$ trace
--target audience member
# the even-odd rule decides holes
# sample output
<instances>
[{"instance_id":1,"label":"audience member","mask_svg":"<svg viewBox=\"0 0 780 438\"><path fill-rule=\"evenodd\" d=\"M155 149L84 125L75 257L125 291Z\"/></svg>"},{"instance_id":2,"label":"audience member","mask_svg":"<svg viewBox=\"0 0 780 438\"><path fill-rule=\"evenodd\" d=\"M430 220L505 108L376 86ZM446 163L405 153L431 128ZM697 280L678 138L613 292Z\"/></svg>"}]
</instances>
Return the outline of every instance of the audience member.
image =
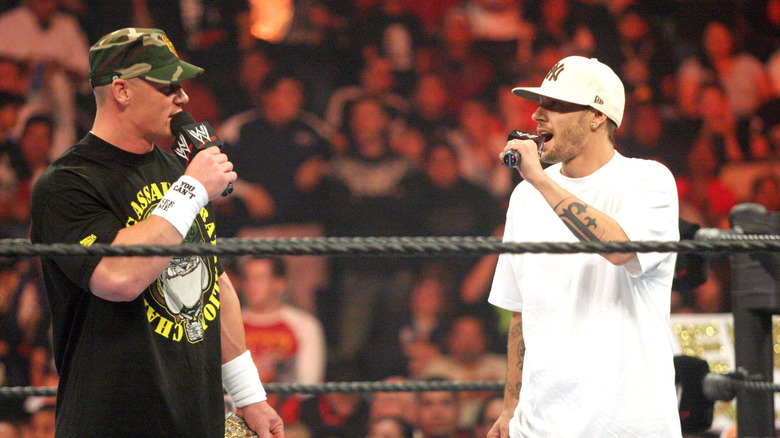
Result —
<instances>
[{"instance_id":1,"label":"audience member","mask_svg":"<svg viewBox=\"0 0 780 438\"><path fill-rule=\"evenodd\" d=\"M621 138L616 145L621 154L627 157L636 158L652 159L660 162L669 168L673 174L678 174L685 170L684 160L688 145L681 139L686 137L673 132L664 118L659 105L651 102L644 102L632 106L624 118Z\"/></svg>"},{"instance_id":2,"label":"audience member","mask_svg":"<svg viewBox=\"0 0 780 438\"><path fill-rule=\"evenodd\" d=\"M246 99L245 105L247 106L245 110L228 117L219 124L217 131L219 138L228 144L236 144L239 138L241 128L247 123L261 117L259 110L262 106L261 98L263 84L267 77L274 71L275 65L268 51L267 44L257 43L242 53L238 76L239 82Z\"/></svg>"},{"instance_id":3,"label":"audience member","mask_svg":"<svg viewBox=\"0 0 780 438\"><path fill-rule=\"evenodd\" d=\"M423 371L423 376L428 377L440 376L455 381L490 381L505 380L507 369L506 358L502 355L489 352L487 348L489 341L487 331L482 320L474 316L463 315L455 319L447 334L445 354L434 358L427 368ZM461 407L459 423L461 427L469 427L475 423L479 407L491 394L483 392L469 391L461 394Z\"/></svg>"},{"instance_id":4,"label":"audience member","mask_svg":"<svg viewBox=\"0 0 780 438\"><path fill-rule=\"evenodd\" d=\"M239 295L243 302L243 316L247 347L253 356L262 381L311 384L322 382L325 373L326 353L325 341L322 326L315 316L285 303L286 279L286 267L281 258L259 258L251 257L240 260L240 276L237 283Z\"/></svg>"},{"instance_id":5,"label":"audience member","mask_svg":"<svg viewBox=\"0 0 780 438\"><path fill-rule=\"evenodd\" d=\"M406 185L406 190L409 195L409 209L413 211L420 222L420 231L427 236L498 236L503 226L505 215L498 200L492 194L462 177L458 169L458 159L453 148L444 143L439 142L432 145L425 155L423 173L420 178L411 178ZM474 309L482 309L486 316L493 314L493 309L478 298L484 296L491 284L493 271L497 258L496 254L480 257L462 257L448 261L445 266L453 280L455 289L460 292L461 303Z\"/></svg>"},{"instance_id":6,"label":"audience member","mask_svg":"<svg viewBox=\"0 0 780 438\"><path fill-rule=\"evenodd\" d=\"M12 137L12 131L17 121L20 108L24 101L22 97L0 90L0 222L11 237L21 238L26 237L29 219L30 170L26 164L19 143Z\"/></svg>"},{"instance_id":7,"label":"audience member","mask_svg":"<svg viewBox=\"0 0 780 438\"><path fill-rule=\"evenodd\" d=\"M325 374L326 356L326 345L322 326L314 315L285 303L284 297L286 290L286 265L281 258L259 258L251 256L240 260L237 290L243 304L242 312L247 348L250 352L263 382L276 382L309 384L322 382ZM281 397L277 394L268 394L268 401L281 416L286 425L293 425L297 420L296 414L300 400L298 396Z\"/></svg>"},{"instance_id":8,"label":"audience member","mask_svg":"<svg viewBox=\"0 0 780 438\"><path fill-rule=\"evenodd\" d=\"M487 437L488 433L497 420L503 410L503 396L499 395L495 395L485 400L480 407L476 424L473 430L473 438L480 438Z\"/></svg>"},{"instance_id":9,"label":"audience member","mask_svg":"<svg viewBox=\"0 0 780 438\"><path fill-rule=\"evenodd\" d=\"M407 160L392 153L388 143L390 122L382 104L376 98L363 98L353 105L350 113L348 137L350 141L350 152L333 158L328 174L311 192L312 205L329 236L403 236L416 235L414 217L407 207L402 182L413 170L413 165ZM369 257L340 257L332 260L334 288L338 297L337 308L331 311L338 312L336 357L348 361L357 359L361 351L368 346L366 342L371 327L379 328L402 317L412 277L411 266L407 260Z\"/></svg>"},{"instance_id":10,"label":"audience member","mask_svg":"<svg viewBox=\"0 0 780 438\"><path fill-rule=\"evenodd\" d=\"M413 91L411 102L411 110L407 118L408 123L420 129L422 133L430 138L444 137L447 131L457 127L457 123L453 116L455 114L454 110L450 105L450 95L443 77L437 73L425 73L419 77Z\"/></svg>"},{"instance_id":11,"label":"audience member","mask_svg":"<svg viewBox=\"0 0 780 438\"><path fill-rule=\"evenodd\" d=\"M403 0L378 0L375 5L366 14L359 28L363 58L378 56L386 57L390 61L395 79L396 92L407 96L415 85L415 64L416 56L423 39L423 28L418 18L407 9Z\"/></svg>"},{"instance_id":12,"label":"audience member","mask_svg":"<svg viewBox=\"0 0 780 438\"><path fill-rule=\"evenodd\" d=\"M464 100L481 96L488 93L496 77L494 67L484 55L475 49L473 44L474 40L469 19L465 12L459 8L452 8L445 17L442 28L433 41L423 47L417 61L417 72L423 73L435 72L443 78L449 93L451 107L456 111L460 108Z\"/></svg>"},{"instance_id":13,"label":"audience member","mask_svg":"<svg viewBox=\"0 0 780 438\"><path fill-rule=\"evenodd\" d=\"M462 177L488 191L492 196L501 201L507 201L513 187L512 180L513 176L496 157L501 151L506 142L508 132L492 109L490 103L481 99L467 99L461 107L458 118L459 124L457 129L448 131L445 140L456 150L458 159L458 171Z\"/></svg>"},{"instance_id":14,"label":"audience member","mask_svg":"<svg viewBox=\"0 0 780 438\"><path fill-rule=\"evenodd\" d=\"M395 333L398 342L391 344L397 351L401 351L406 364L406 370L409 375L415 378L421 377L432 361L443 353L447 327L449 326L453 309L453 280L448 278L447 271L439 264L430 264L422 269L411 289L408 313L405 314L399 329Z\"/></svg>"},{"instance_id":15,"label":"audience member","mask_svg":"<svg viewBox=\"0 0 780 438\"><path fill-rule=\"evenodd\" d=\"M149 13L153 19L153 27L164 29L175 47L182 51L181 56L206 70L199 79L203 85L215 92L221 109L228 115L241 111L243 99L239 84L236 80L238 73L238 60L242 51L250 48L255 41L250 31L250 12L248 0L223 1L205 1L176 0L172 1L147 1Z\"/></svg>"},{"instance_id":16,"label":"audience member","mask_svg":"<svg viewBox=\"0 0 780 438\"><path fill-rule=\"evenodd\" d=\"M391 61L386 57L380 56L371 56L366 58L358 74L358 83L344 86L337 89L330 96L325 113L325 120L334 128L341 131L345 130L346 119L352 107L358 100L368 97L376 98L384 105L387 112L392 119L405 117L409 111L409 103L406 98L395 92L395 78L393 74Z\"/></svg>"},{"instance_id":17,"label":"audience member","mask_svg":"<svg viewBox=\"0 0 780 438\"><path fill-rule=\"evenodd\" d=\"M459 427L458 420L460 416L460 407L459 396L457 392L445 391L426 391L417 393L417 418L415 423L415 427L417 432L421 438L468 438L468 433ZM440 378L433 378L430 380L445 380Z\"/></svg>"},{"instance_id":18,"label":"audience member","mask_svg":"<svg viewBox=\"0 0 780 438\"><path fill-rule=\"evenodd\" d=\"M86 37L75 18L57 10L58 0L24 0L20 6L0 15L0 55L26 62L33 70L33 77L28 97L39 111L43 110L50 111L56 126L52 153L54 158L75 143L77 132L76 128L77 116L76 95L86 83L85 73L88 69L88 46Z\"/></svg>"},{"instance_id":19,"label":"audience member","mask_svg":"<svg viewBox=\"0 0 780 438\"><path fill-rule=\"evenodd\" d=\"M732 31L727 25L721 22L711 22L706 27L702 41L702 55L685 59L677 72L679 86L678 93L680 109L687 115L695 111L699 91L707 82L716 82L721 85L726 97L726 103L733 113L735 118L733 125L742 148L742 159L752 159L747 149L748 139L748 119L758 108L763 103L771 97L771 84L768 76L759 60L740 49Z\"/></svg>"},{"instance_id":20,"label":"audience member","mask_svg":"<svg viewBox=\"0 0 780 438\"><path fill-rule=\"evenodd\" d=\"M229 203L229 208L220 207L224 214L232 210L229 220L222 220L228 228L226 235L234 235L241 227L304 221L308 219L308 209L303 194L314 183L305 181L308 177L307 172L313 171L318 175L331 151L322 129L323 121L304 109L305 92L301 81L287 73L274 73L265 78L258 104L259 117L247 123L241 129L237 145L225 149L230 156L236 172L241 175L234 185L235 189L232 195L220 203Z\"/></svg>"},{"instance_id":21,"label":"audience member","mask_svg":"<svg viewBox=\"0 0 780 438\"><path fill-rule=\"evenodd\" d=\"M351 438L365 436L368 424L368 406L360 393L354 392L331 392L321 394L304 400L301 405L300 418L301 423L309 430L312 438ZM328 370L326 374L326 380L330 382L356 381L356 375L351 366L340 362L335 362L328 365Z\"/></svg>"},{"instance_id":22,"label":"audience member","mask_svg":"<svg viewBox=\"0 0 780 438\"><path fill-rule=\"evenodd\" d=\"M617 27L620 36L619 46L623 60L618 71L624 82L628 101L639 103L651 101L658 103L673 100L674 80L675 68L677 64L672 46L666 39L660 29L655 26L642 11L641 7L635 4L623 10L618 16Z\"/></svg>"},{"instance_id":23,"label":"audience member","mask_svg":"<svg viewBox=\"0 0 780 438\"><path fill-rule=\"evenodd\" d=\"M756 112L751 121L751 130L752 134L750 147L753 157L768 160L775 158L780 156L780 90L778 90L777 97L763 104Z\"/></svg>"},{"instance_id":24,"label":"audience member","mask_svg":"<svg viewBox=\"0 0 780 438\"><path fill-rule=\"evenodd\" d=\"M16 259L0 258L0 386L28 386L33 384L33 352L46 344L47 328L48 320L45 314L41 286L31 275L28 261ZM0 420L18 420L26 417L22 407L23 400L10 398L0 398Z\"/></svg>"},{"instance_id":25,"label":"audience member","mask_svg":"<svg viewBox=\"0 0 780 438\"><path fill-rule=\"evenodd\" d=\"M686 172L676 177L680 208L680 218L707 227L728 228L727 220L730 210L736 203L736 198L732 190L720 181L717 176L718 168L715 153L706 142L696 142L686 158Z\"/></svg>"},{"instance_id":26,"label":"audience member","mask_svg":"<svg viewBox=\"0 0 780 438\"><path fill-rule=\"evenodd\" d=\"M393 392L377 392L373 393L370 399L369 410L369 417L371 421L375 421L390 417L400 419L410 424L414 423L416 414L415 403L416 395L412 392L391 391ZM392 376L382 380L383 383L402 383L407 381L406 377Z\"/></svg>"},{"instance_id":27,"label":"audience member","mask_svg":"<svg viewBox=\"0 0 780 438\"><path fill-rule=\"evenodd\" d=\"M413 438L413 429L411 425L401 418L393 417L383 417L371 421L366 438Z\"/></svg>"},{"instance_id":28,"label":"audience member","mask_svg":"<svg viewBox=\"0 0 780 438\"><path fill-rule=\"evenodd\" d=\"M517 0L469 0L462 3L461 7L467 18L473 35L475 51L486 56L499 76L515 73L517 62L524 63L530 60L530 46L535 34L534 26L523 18L523 10L524 2Z\"/></svg>"},{"instance_id":29,"label":"audience member","mask_svg":"<svg viewBox=\"0 0 780 438\"><path fill-rule=\"evenodd\" d=\"M753 179L750 185L750 196L747 201L756 203L765 207L767 211L780 212L780 175L776 172L767 172L758 175Z\"/></svg>"},{"instance_id":30,"label":"audience member","mask_svg":"<svg viewBox=\"0 0 780 438\"><path fill-rule=\"evenodd\" d=\"M29 424L27 428L28 430L25 434L25 438L55 438L55 405L52 403L39 407L31 416Z\"/></svg>"}]
</instances>

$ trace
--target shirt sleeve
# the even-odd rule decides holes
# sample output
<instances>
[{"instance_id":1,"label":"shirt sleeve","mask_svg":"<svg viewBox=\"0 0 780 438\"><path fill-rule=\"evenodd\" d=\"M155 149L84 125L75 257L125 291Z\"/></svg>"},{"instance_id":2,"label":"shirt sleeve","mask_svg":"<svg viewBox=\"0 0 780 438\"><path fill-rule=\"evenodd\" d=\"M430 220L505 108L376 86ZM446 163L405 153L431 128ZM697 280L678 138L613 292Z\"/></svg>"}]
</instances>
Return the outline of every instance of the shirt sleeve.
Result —
<instances>
[{"instance_id":1,"label":"shirt sleeve","mask_svg":"<svg viewBox=\"0 0 780 438\"><path fill-rule=\"evenodd\" d=\"M659 163L649 162L651 166L651 171L645 172L644 177L637 180L637 184L630 189L626 191L619 210L613 217L619 224L631 241L679 241L678 219L679 211L676 185L673 176L670 171ZM651 271L670 255L670 253L637 253L637 259L624 265L631 276L637 277Z\"/></svg>"},{"instance_id":2,"label":"shirt sleeve","mask_svg":"<svg viewBox=\"0 0 780 438\"><path fill-rule=\"evenodd\" d=\"M493 305L514 312L521 312L523 303L516 276L512 263L512 258L517 256L510 254L501 254L498 260L490 292L488 298L488 302ZM511 198L506 220L503 241L505 242L517 240L514 234L513 207L517 200Z\"/></svg>"},{"instance_id":3,"label":"shirt sleeve","mask_svg":"<svg viewBox=\"0 0 780 438\"><path fill-rule=\"evenodd\" d=\"M58 176L48 178L36 189L40 192L33 197L32 212L33 211L31 241L38 243L61 243L70 244L79 243L88 247L94 243L112 243L118 231L125 226L112 211L93 193L88 190L86 184L79 181L77 177L68 177L66 173ZM89 290L89 282L93 272L102 257L65 256L52 258L60 270L73 282L85 290Z\"/></svg>"}]
</instances>

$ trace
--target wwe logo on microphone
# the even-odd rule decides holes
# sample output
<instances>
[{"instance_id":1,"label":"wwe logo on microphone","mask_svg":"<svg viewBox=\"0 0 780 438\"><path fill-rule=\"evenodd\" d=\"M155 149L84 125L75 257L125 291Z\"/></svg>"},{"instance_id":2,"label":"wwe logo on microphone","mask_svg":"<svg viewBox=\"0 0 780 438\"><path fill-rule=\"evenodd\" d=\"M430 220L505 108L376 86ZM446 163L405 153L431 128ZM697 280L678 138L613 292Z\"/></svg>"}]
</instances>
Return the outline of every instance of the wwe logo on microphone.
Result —
<instances>
[{"instance_id":1,"label":"wwe logo on microphone","mask_svg":"<svg viewBox=\"0 0 780 438\"><path fill-rule=\"evenodd\" d=\"M201 146L215 139L210 136L207 128L204 124L200 124L191 129L184 128L191 137L201 142Z\"/></svg>"},{"instance_id":2,"label":"wwe logo on microphone","mask_svg":"<svg viewBox=\"0 0 780 438\"><path fill-rule=\"evenodd\" d=\"M191 145L187 141L184 135L180 134L177 138L175 145L173 146L172 151L178 156L179 156L188 162L190 157L191 149Z\"/></svg>"}]
</instances>

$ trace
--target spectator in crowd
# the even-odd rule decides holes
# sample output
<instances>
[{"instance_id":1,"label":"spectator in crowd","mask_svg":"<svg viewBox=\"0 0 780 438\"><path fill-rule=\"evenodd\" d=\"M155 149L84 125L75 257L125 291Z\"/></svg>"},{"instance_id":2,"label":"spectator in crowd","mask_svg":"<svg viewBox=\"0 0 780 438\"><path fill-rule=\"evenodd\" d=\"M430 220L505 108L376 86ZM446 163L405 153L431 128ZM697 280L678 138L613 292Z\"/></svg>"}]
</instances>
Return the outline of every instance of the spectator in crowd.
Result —
<instances>
[{"instance_id":1,"label":"spectator in crowd","mask_svg":"<svg viewBox=\"0 0 780 438\"><path fill-rule=\"evenodd\" d=\"M304 110L305 92L302 82L289 74L278 72L270 75L265 79L259 100L259 117L245 124L241 129L238 141L234 147L225 148L241 177L234 184L235 189L232 196L220 201L230 204L229 208L221 207L223 212L233 211L229 220L224 220L228 235L234 235L243 227L259 226L275 223L301 222L308 219L308 208L303 195L314 183L305 181L310 178L306 172L320 174L331 151L323 130L324 121Z\"/></svg>"},{"instance_id":2,"label":"spectator in crowd","mask_svg":"<svg viewBox=\"0 0 780 438\"><path fill-rule=\"evenodd\" d=\"M322 382L325 374L326 356L326 345L322 326L316 316L285 303L287 278L286 265L281 258L261 258L250 256L240 260L240 273L237 290L243 304L242 312L247 348L250 352L263 382L275 382L309 384ZM301 398L296 396L281 397L276 394L268 394L268 401L280 414L286 426L286 434L291 432L297 421L297 412Z\"/></svg>"},{"instance_id":3,"label":"spectator in crowd","mask_svg":"<svg viewBox=\"0 0 780 438\"><path fill-rule=\"evenodd\" d=\"M751 150L753 157L769 160L780 155L780 89L777 96L760 107L752 119L751 124L752 137L751 138Z\"/></svg>"},{"instance_id":4,"label":"spectator in crowd","mask_svg":"<svg viewBox=\"0 0 780 438\"><path fill-rule=\"evenodd\" d=\"M30 170L26 164L19 143L12 137L12 131L17 121L20 109L24 101L22 97L0 90L0 223L11 235L7 237L21 238L26 236L27 226L29 222L29 216Z\"/></svg>"},{"instance_id":5,"label":"spectator in crowd","mask_svg":"<svg viewBox=\"0 0 780 438\"><path fill-rule=\"evenodd\" d=\"M25 434L25 438L55 438L55 405L52 403L48 403L38 408L32 415L28 426L27 427L28 430Z\"/></svg>"},{"instance_id":6,"label":"spectator in crowd","mask_svg":"<svg viewBox=\"0 0 780 438\"><path fill-rule=\"evenodd\" d=\"M707 83L719 83L726 97L726 104L733 114L736 120L728 122L741 147L740 156L729 156L731 160L753 158L748 149L748 131L749 119L762 103L766 102L772 95L770 80L760 61L753 56L741 50L731 29L723 22L710 22L704 32L702 43L703 54L696 57L688 57L682 64L678 72L678 104L683 114L690 114L697 110L698 96Z\"/></svg>"},{"instance_id":7,"label":"spectator in crowd","mask_svg":"<svg viewBox=\"0 0 780 438\"><path fill-rule=\"evenodd\" d=\"M483 99L468 99L463 104L458 115L458 128L447 132L445 139L457 152L459 173L465 179L483 188L499 201L504 201L508 199L512 186L512 175L495 157L500 151L505 143L509 130L501 122L499 117L492 110L491 104ZM519 129L519 126L511 129Z\"/></svg>"},{"instance_id":8,"label":"spectator in crowd","mask_svg":"<svg viewBox=\"0 0 780 438\"><path fill-rule=\"evenodd\" d=\"M446 14L442 27L435 40L423 47L418 57L417 70L420 73L436 72L443 78L450 95L450 105L453 111L457 111L466 99L479 97L488 93L495 79L495 72L494 67L486 57L475 49L473 44L474 40L469 19L463 10L459 8L453 8Z\"/></svg>"},{"instance_id":9,"label":"spectator in crowd","mask_svg":"<svg viewBox=\"0 0 780 438\"><path fill-rule=\"evenodd\" d=\"M625 156L635 158L651 159L660 162L669 168L673 174L680 174L685 168L684 162L688 144L683 141L684 136L672 131L669 124L665 120L658 104L651 102L644 102L632 106L631 110L627 112L624 122L623 134L616 148Z\"/></svg>"},{"instance_id":10,"label":"spectator in crowd","mask_svg":"<svg viewBox=\"0 0 780 438\"><path fill-rule=\"evenodd\" d=\"M423 41L424 31L418 18L407 9L403 0L379 0L366 14L359 27L360 34L359 42L363 59L378 56L386 57L390 62L392 71L395 78L395 91L402 95L409 95L413 88L416 81L415 74L415 64L417 53Z\"/></svg>"},{"instance_id":11,"label":"spectator in crowd","mask_svg":"<svg viewBox=\"0 0 780 438\"><path fill-rule=\"evenodd\" d=\"M33 384L34 352L40 349L45 349L47 344L48 320L45 314L45 303L41 286L32 274L29 262L16 259L0 258L0 386L28 386ZM21 399L3 398L0 402L0 420L12 420L17 421L25 418Z\"/></svg>"},{"instance_id":12,"label":"spectator in crowd","mask_svg":"<svg viewBox=\"0 0 780 438\"><path fill-rule=\"evenodd\" d=\"M409 103L408 99L395 92L395 78L390 60L383 56L369 56L364 60L363 65L358 74L358 83L343 86L335 90L330 96L325 114L325 120L333 127L338 130L343 131L346 127L347 116L355 102L363 98L370 97L376 98L381 102L392 119L404 118L409 111Z\"/></svg>"},{"instance_id":13,"label":"spectator in crowd","mask_svg":"<svg viewBox=\"0 0 780 438\"><path fill-rule=\"evenodd\" d=\"M407 160L392 153L389 143L390 120L381 102L374 98L363 98L353 105L350 113L348 137L350 141L350 152L332 159L327 174L311 193L312 205L329 236L403 236L416 235L415 218L408 208L402 183L414 170L413 165ZM407 260L389 259L340 257L332 261L334 287L338 296L338 307L332 311L338 312L336 357L348 361L357 359L362 349L367 347L367 337L371 326L382 327L384 321L398 320L404 311L412 276L412 268Z\"/></svg>"},{"instance_id":14,"label":"spectator in crowd","mask_svg":"<svg viewBox=\"0 0 780 438\"><path fill-rule=\"evenodd\" d=\"M597 58L610 65L619 65L621 58L619 50L617 26L614 19L602 4L567 0L542 0L537 4L538 10L529 10L527 15L540 17L536 24L535 44L542 40L549 40L559 47L563 56L572 55L577 55Z\"/></svg>"},{"instance_id":15,"label":"spectator in crowd","mask_svg":"<svg viewBox=\"0 0 780 438\"><path fill-rule=\"evenodd\" d=\"M414 377L421 377L424 371L434 359L441 355L444 349L446 331L450 323L453 308L454 282L448 277L447 272L440 264L429 264L421 270L411 290L408 312L405 314L399 329L395 333L398 342L391 344L396 351L400 350L403 354L407 373Z\"/></svg>"},{"instance_id":16,"label":"spectator in crowd","mask_svg":"<svg viewBox=\"0 0 780 438\"><path fill-rule=\"evenodd\" d=\"M750 185L750 196L748 201L762 205L769 211L777 212L780 211L780 175L775 172L767 172L755 176Z\"/></svg>"},{"instance_id":17,"label":"spectator in crowd","mask_svg":"<svg viewBox=\"0 0 780 438\"><path fill-rule=\"evenodd\" d=\"M52 157L56 157L75 142L77 117L76 96L87 82L85 73L88 69L88 45L87 40L76 19L69 15L58 11L58 0L24 0L20 6L0 15L0 55L10 57L27 63L33 71L32 82L28 91L30 99L38 111L50 111L55 123L54 146L52 150Z\"/></svg>"},{"instance_id":18,"label":"spectator in crowd","mask_svg":"<svg viewBox=\"0 0 780 438\"><path fill-rule=\"evenodd\" d=\"M499 417L503 409L503 396L497 395L489 398L483 401L477 417L477 421L472 434L474 438L481 438L486 437L488 433Z\"/></svg>"},{"instance_id":19,"label":"spectator in crowd","mask_svg":"<svg viewBox=\"0 0 780 438\"><path fill-rule=\"evenodd\" d=\"M393 391L391 392L375 392L371 395L369 407L369 417L372 421L376 421L385 418L391 417L400 419L410 424L414 423L416 414L415 403L416 395L412 392L407 392ZM383 383L398 383L407 382L406 378L399 376L392 376L382 380Z\"/></svg>"},{"instance_id":20,"label":"spectator in crowd","mask_svg":"<svg viewBox=\"0 0 780 438\"><path fill-rule=\"evenodd\" d=\"M250 256L240 262L240 277L238 283L238 293L244 304L242 312L246 336L247 347L251 353L261 377L261 381L276 382L317 383L322 381L325 373L326 353L325 341L322 326L315 316L289 305L285 303L284 296L286 289L286 266L281 258L258 258Z\"/></svg>"},{"instance_id":21,"label":"spectator in crowd","mask_svg":"<svg viewBox=\"0 0 780 438\"><path fill-rule=\"evenodd\" d=\"M468 438L468 433L459 427L460 408L459 393L452 391L425 391L417 393L417 415L415 426L417 432L421 438ZM441 380L447 380L440 378L431 378L432 381Z\"/></svg>"},{"instance_id":22,"label":"spectator in crowd","mask_svg":"<svg viewBox=\"0 0 780 438\"><path fill-rule=\"evenodd\" d=\"M188 0L175 0L173 1L153 1L147 2L149 14L153 19L153 27L165 29L168 36L176 48L181 51L182 56L205 70L199 81L209 89L214 91L218 100L218 105L227 117L242 110L244 101L238 81L238 60L242 51L250 48L255 41L250 31L250 9L248 0L192 2Z\"/></svg>"},{"instance_id":23,"label":"spectator in crowd","mask_svg":"<svg viewBox=\"0 0 780 438\"><path fill-rule=\"evenodd\" d=\"M418 178L406 180L406 190L409 194L409 208L413 210L421 222L420 230L425 236L488 236L495 235L497 230L504 222L504 214L497 199L488 191L464 178L459 171L459 161L455 150L445 142L434 142L427 150L424 157L423 171ZM452 267L451 271L456 281L456 285L460 285L469 268L473 267L475 260L467 258L460 261L450 261L447 265Z\"/></svg>"},{"instance_id":24,"label":"spectator in crowd","mask_svg":"<svg viewBox=\"0 0 780 438\"><path fill-rule=\"evenodd\" d=\"M534 26L523 18L524 2L517 0L469 0L461 3L461 7L468 20L473 36L474 51L484 54L492 65L495 72L500 76L515 73L518 64L526 63L531 59L530 46L535 34Z\"/></svg>"},{"instance_id":25,"label":"spectator in crowd","mask_svg":"<svg viewBox=\"0 0 780 438\"><path fill-rule=\"evenodd\" d=\"M434 358L423 372L423 376L427 377L440 376L455 381L491 381L502 380L506 377L507 363L505 356L487 351L489 342L487 330L483 321L478 317L467 315L463 315L454 320L447 333L445 354ZM480 405L492 394L483 392L472 391L461 394L460 413L459 423L461 427L471 427L477 420L477 415Z\"/></svg>"},{"instance_id":26,"label":"spectator in crowd","mask_svg":"<svg viewBox=\"0 0 780 438\"><path fill-rule=\"evenodd\" d=\"M239 138L241 128L246 124L261 117L261 113L258 108L262 108L261 96L263 84L268 76L274 71L275 65L270 55L266 44L258 42L242 53L239 71L239 80L243 93L246 97L247 108L243 111L228 117L220 123L217 129L218 135L226 144L236 144Z\"/></svg>"},{"instance_id":27,"label":"spectator in crowd","mask_svg":"<svg viewBox=\"0 0 780 438\"><path fill-rule=\"evenodd\" d=\"M301 405L300 421L309 431L311 438L350 438L364 436L369 425L368 406L360 393L354 392L332 392L320 394L304 400ZM344 382L356 380L356 375L352 366L341 362L330 362L326 374L326 381L331 382Z\"/></svg>"},{"instance_id":28,"label":"spectator in crowd","mask_svg":"<svg viewBox=\"0 0 780 438\"><path fill-rule=\"evenodd\" d=\"M619 46L623 60L618 72L625 82L628 102L640 103L653 101L657 104L668 101L673 101L674 75L677 63L673 49L662 33L648 18L639 5L633 5L620 12L617 22L617 28L620 36Z\"/></svg>"},{"instance_id":29,"label":"spectator in crowd","mask_svg":"<svg viewBox=\"0 0 780 438\"><path fill-rule=\"evenodd\" d=\"M457 122L454 117L455 111L450 105L450 95L443 77L439 74L431 72L422 74L415 85L411 101L411 111L407 118L408 123L419 128L424 134L430 138L443 137L447 131L457 127Z\"/></svg>"},{"instance_id":30,"label":"spectator in crowd","mask_svg":"<svg viewBox=\"0 0 780 438\"><path fill-rule=\"evenodd\" d=\"M371 421L366 438L413 438L413 429L411 425L401 418L395 417L383 417Z\"/></svg>"}]
</instances>

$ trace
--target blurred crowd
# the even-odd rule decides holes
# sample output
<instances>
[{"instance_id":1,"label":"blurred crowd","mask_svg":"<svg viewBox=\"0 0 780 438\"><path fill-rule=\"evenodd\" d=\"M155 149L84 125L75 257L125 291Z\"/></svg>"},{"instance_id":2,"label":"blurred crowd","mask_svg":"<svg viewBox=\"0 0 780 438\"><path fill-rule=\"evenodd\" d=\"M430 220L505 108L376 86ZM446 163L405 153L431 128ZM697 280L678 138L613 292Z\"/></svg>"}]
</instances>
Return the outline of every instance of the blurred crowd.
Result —
<instances>
[{"instance_id":1,"label":"blurred crowd","mask_svg":"<svg viewBox=\"0 0 780 438\"><path fill-rule=\"evenodd\" d=\"M617 132L617 149L623 155L662 161L677 178L681 218L699 227L728 228L728 213L737 203L752 202L778 212L780 203L780 0L266 0L0 0L0 238L28 238L30 189L43 169L89 130L95 108L87 76L89 46L106 33L125 26L163 28L182 57L206 70L203 75L183 85L191 100L184 109L215 127L239 176L233 194L215 202L220 237L421 236L501 236L508 198L519 177L497 159L511 130L535 132L534 103L511 95L514 86L538 86L554 62L568 55L592 56L613 67L627 87L625 122ZM417 258L339 257L238 258L225 261L244 304L248 343L264 382L301 382L414 379L501 380L505 377L504 335L506 316L485 303L497 256ZM315 397L272 397L294 437L483 437L501 407L494 393L327 394ZM46 299L35 259L0 259L0 386L56 386L56 373L51 365ZM704 258L706 281L676 283L672 312L729 312L729 260ZM46 421L53 418L50 399L0 400L0 436L46 437ZM280 38L269 41L254 36L263 26L290 13Z\"/></svg>"}]
</instances>

